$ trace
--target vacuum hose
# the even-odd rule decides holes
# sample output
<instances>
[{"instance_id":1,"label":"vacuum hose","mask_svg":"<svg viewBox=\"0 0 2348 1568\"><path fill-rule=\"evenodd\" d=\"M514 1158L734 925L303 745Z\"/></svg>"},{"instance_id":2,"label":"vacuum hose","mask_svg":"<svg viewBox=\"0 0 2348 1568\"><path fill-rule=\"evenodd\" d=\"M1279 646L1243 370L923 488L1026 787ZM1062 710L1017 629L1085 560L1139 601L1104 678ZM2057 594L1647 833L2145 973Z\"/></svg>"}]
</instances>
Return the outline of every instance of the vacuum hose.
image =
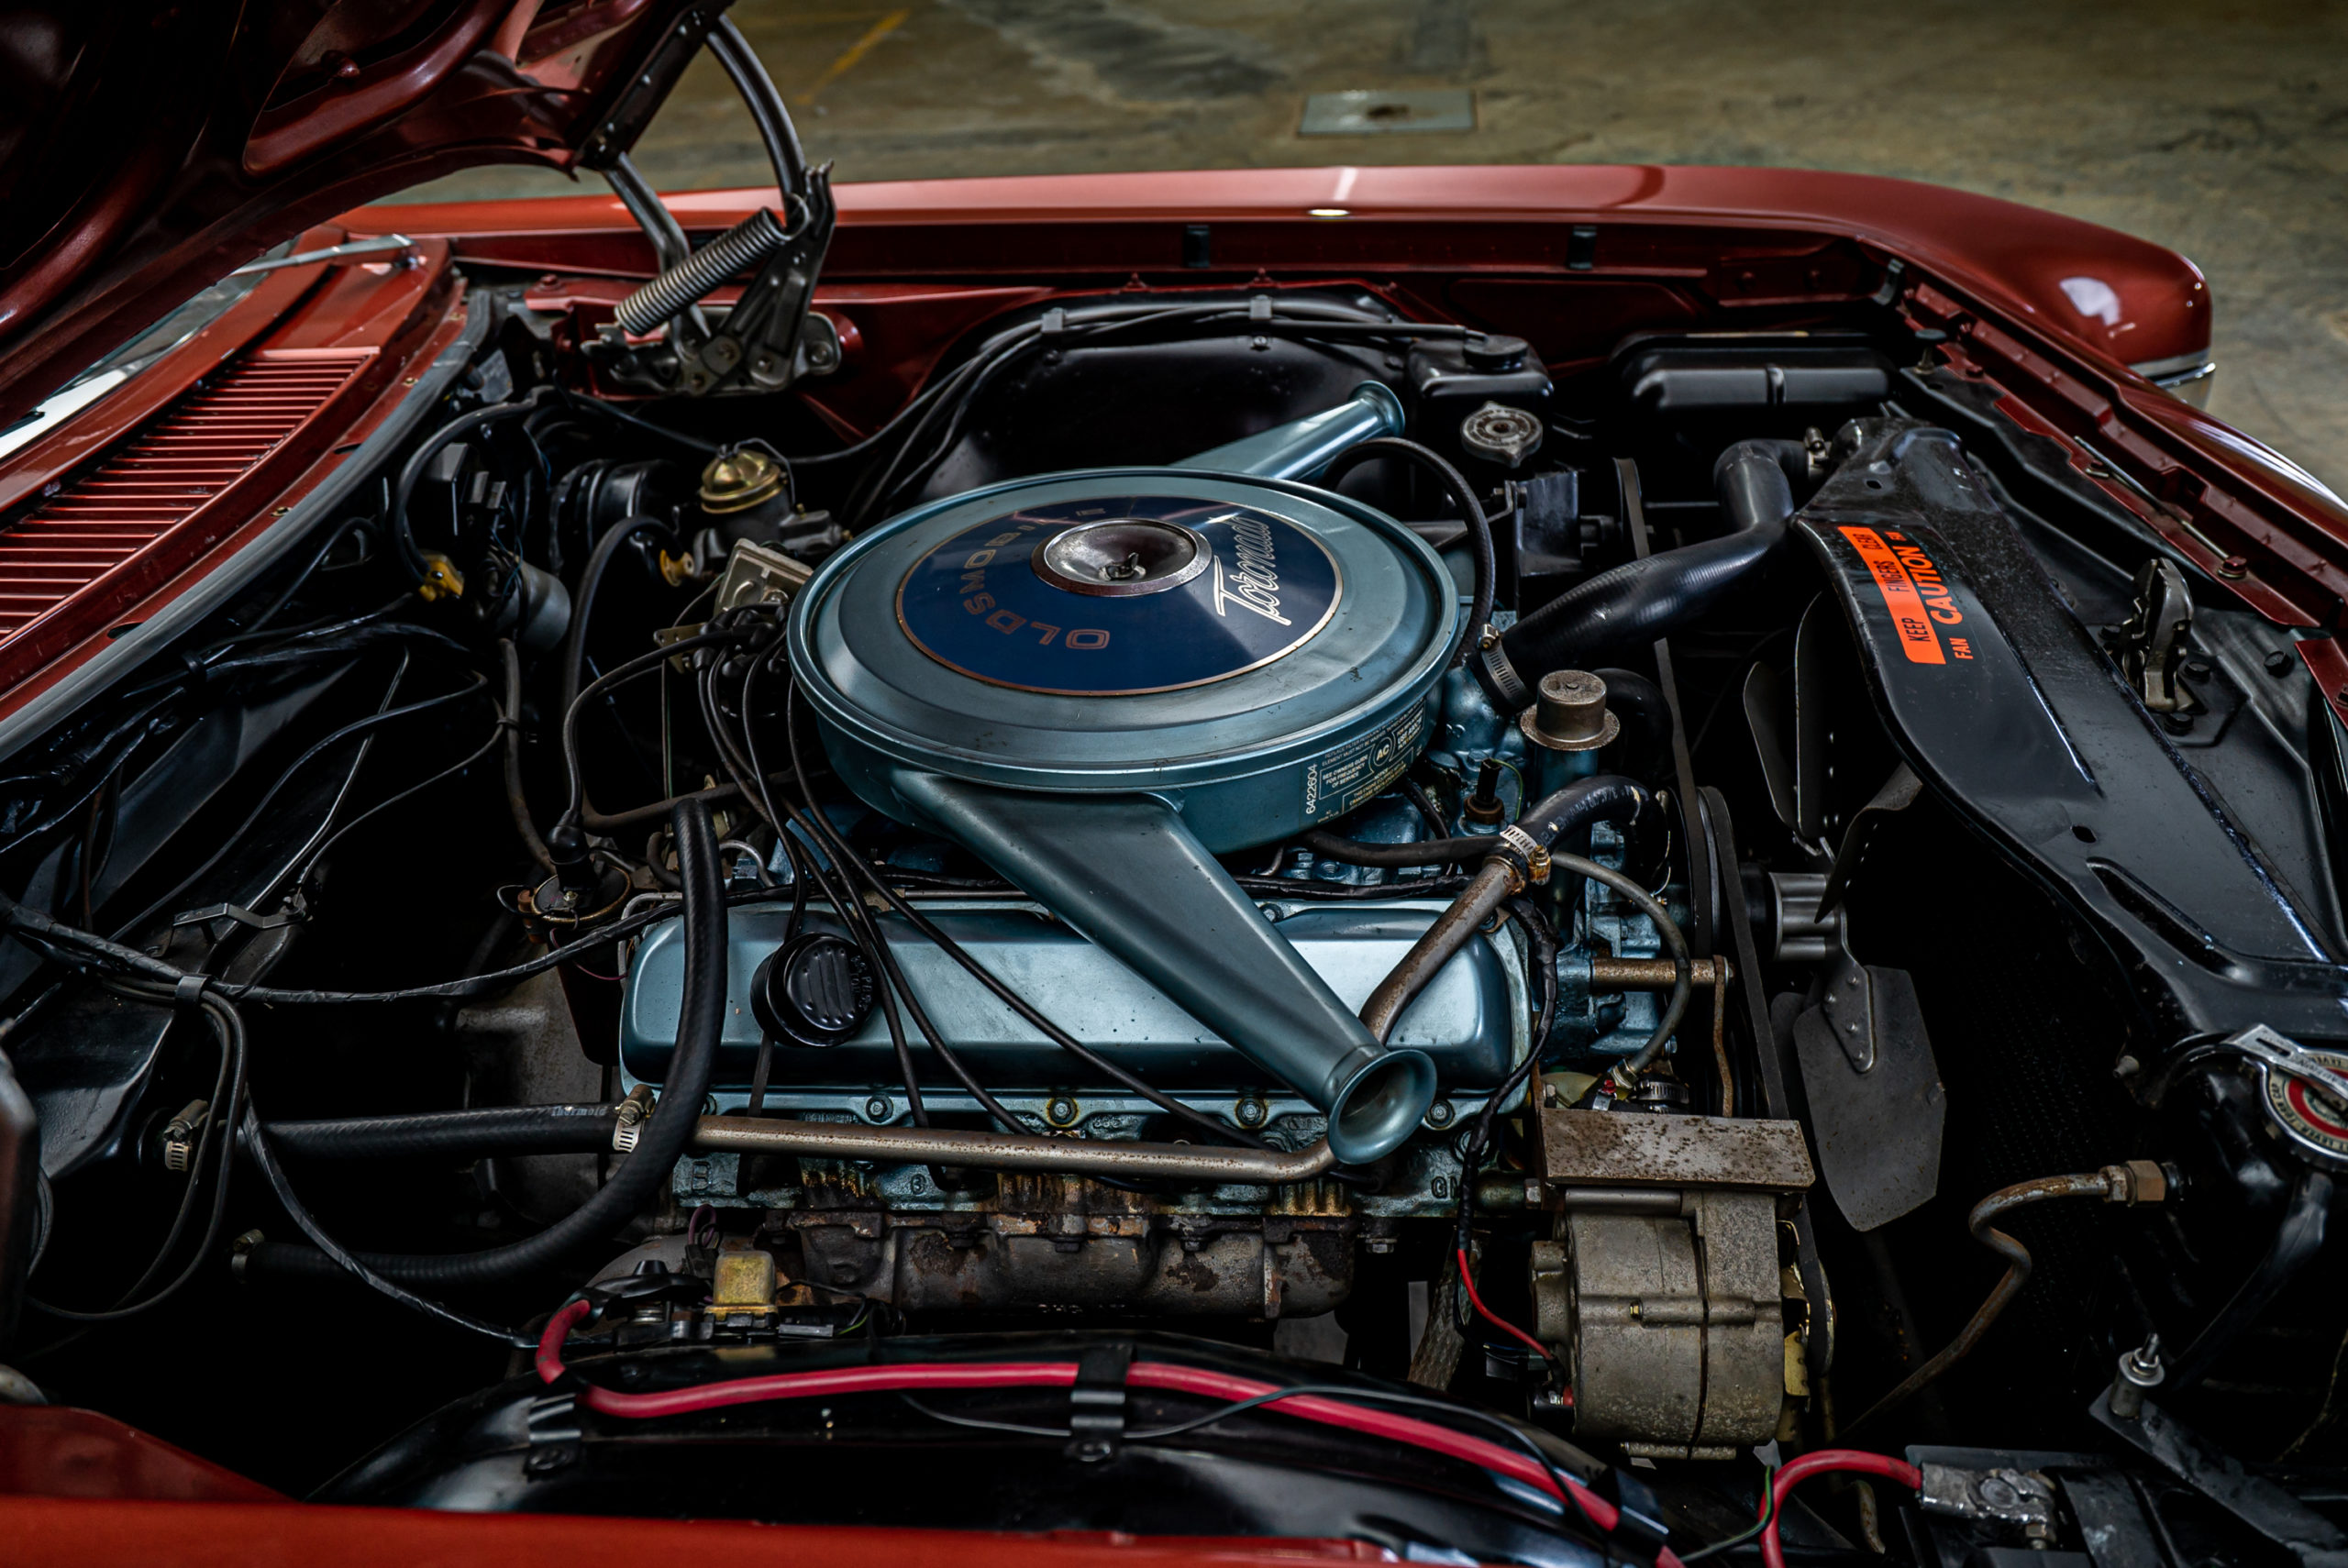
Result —
<instances>
[{"instance_id":1,"label":"vacuum hose","mask_svg":"<svg viewBox=\"0 0 2348 1568\"><path fill-rule=\"evenodd\" d=\"M1732 445L1714 467L1715 491L1733 530L1725 536L1626 563L1578 584L1512 627L1469 660L1469 667L1497 709L1512 713L1530 704L1541 677L1558 669L1592 668L1656 640L1707 614L1780 544L1795 507L1792 481L1807 473L1807 454L1796 441L1755 439Z\"/></svg>"}]
</instances>

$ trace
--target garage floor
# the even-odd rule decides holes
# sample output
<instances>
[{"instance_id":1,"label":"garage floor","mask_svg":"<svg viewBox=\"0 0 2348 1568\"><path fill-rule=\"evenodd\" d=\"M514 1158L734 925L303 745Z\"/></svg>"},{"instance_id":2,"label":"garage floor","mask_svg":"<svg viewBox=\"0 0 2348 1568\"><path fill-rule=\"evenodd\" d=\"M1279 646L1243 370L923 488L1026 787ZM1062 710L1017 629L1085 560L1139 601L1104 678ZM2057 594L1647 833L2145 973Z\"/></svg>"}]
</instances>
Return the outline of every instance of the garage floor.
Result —
<instances>
[{"instance_id":1,"label":"garage floor","mask_svg":"<svg viewBox=\"0 0 2348 1568\"><path fill-rule=\"evenodd\" d=\"M842 180L1170 168L1467 162L1674 162L1829 168L1906 176L2005 196L2136 233L2185 252L2209 274L2217 307L2214 411L2348 492L2348 6L2307 0L1988 0L1944 8L1818 0L1798 6L1711 0L1314 0L1278 6L1239 0L739 0L733 12L791 102L812 157L835 159ZM699 62L638 151L647 174L667 188L756 183L769 177L750 127L719 71ZM1340 89L1473 88L1478 123L1472 131L1307 138L1298 133L1304 95ZM426 188L434 196L565 190L555 177L488 171Z\"/></svg>"}]
</instances>

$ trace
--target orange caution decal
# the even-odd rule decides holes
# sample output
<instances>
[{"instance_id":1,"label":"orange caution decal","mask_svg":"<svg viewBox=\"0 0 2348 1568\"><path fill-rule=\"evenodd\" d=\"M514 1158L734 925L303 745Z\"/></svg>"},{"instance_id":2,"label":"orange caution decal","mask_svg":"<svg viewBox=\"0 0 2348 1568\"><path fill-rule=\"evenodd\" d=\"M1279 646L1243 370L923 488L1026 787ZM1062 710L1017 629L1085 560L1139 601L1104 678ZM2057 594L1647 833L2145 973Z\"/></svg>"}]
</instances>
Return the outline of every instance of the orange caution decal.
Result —
<instances>
[{"instance_id":1,"label":"orange caution decal","mask_svg":"<svg viewBox=\"0 0 2348 1568\"><path fill-rule=\"evenodd\" d=\"M1885 601L1906 657L1912 663L1940 665L1947 661L1917 586L1899 556L1874 529L1844 525L1840 530L1872 574Z\"/></svg>"}]
</instances>

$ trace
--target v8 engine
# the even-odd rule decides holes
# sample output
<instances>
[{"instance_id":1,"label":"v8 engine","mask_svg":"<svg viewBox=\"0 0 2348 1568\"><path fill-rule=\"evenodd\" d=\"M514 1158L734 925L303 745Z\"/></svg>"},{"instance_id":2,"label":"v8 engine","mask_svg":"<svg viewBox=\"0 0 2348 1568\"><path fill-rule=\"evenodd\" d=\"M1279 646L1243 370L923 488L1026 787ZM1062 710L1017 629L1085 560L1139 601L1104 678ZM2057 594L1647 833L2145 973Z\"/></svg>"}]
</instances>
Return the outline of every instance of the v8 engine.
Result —
<instances>
[{"instance_id":1,"label":"v8 engine","mask_svg":"<svg viewBox=\"0 0 2348 1568\"><path fill-rule=\"evenodd\" d=\"M7 886L5 1044L33 1138L22 1223L2 1228L40 1375L139 1402L189 1344L295 1398L307 1358L363 1342L398 1371L307 1485L340 1502L760 1515L762 1444L790 1444L818 1493L883 1443L932 1443L1010 1528L1125 1528L1109 1505L1036 1501L1047 1470L1141 1479L1066 1494L1201 1497L1254 1529L1281 1464L1349 1477L1305 1523L1361 1536L1404 1489L1426 1510L1375 1537L1544 1563L1561 1537L1779 1543L1782 1493L1748 1457L1849 1452L1920 1494L1908 1537L1943 1553L2050 1543L2108 1503L2084 1444L2121 1444L2199 1498L2217 1453L2338 1458L2332 1186L2348 1161L2348 938L2332 867L2348 747L2291 632L2231 601L2153 520L2010 419L1897 272L1813 315L1624 322L1600 353L1543 348L1561 326L1339 275L973 289L907 348L909 284L814 297L830 198L812 173L786 248L752 224L725 257L774 277L722 298L730 271L476 282L434 400L308 550L260 575L105 704L44 733L12 796L30 871ZM1874 1491L1785 1518L1819 1558L1892 1550ZM130 1355L109 1324L177 1324ZM1412 1478L1381 1442L1460 1470Z\"/></svg>"}]
</instances>

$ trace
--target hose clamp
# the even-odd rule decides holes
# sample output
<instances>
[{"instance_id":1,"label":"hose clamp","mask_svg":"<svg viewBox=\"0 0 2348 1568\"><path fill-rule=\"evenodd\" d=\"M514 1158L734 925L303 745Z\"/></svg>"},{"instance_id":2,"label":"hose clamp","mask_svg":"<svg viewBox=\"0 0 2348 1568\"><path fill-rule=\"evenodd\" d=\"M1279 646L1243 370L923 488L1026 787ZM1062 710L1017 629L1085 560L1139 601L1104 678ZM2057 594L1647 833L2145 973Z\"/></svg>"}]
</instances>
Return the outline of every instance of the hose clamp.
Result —
<instances>
[{"instance_id":1,"label":"hose clamp","mask_svg":"<svg viewBox=\"0 0 2348 1568\"><path fill-rule=\"evenodd\" d=\"M650 1086L639 1084L619 1103L611 1143L615 1152L624 1154L632 1153L638 1140L641 1130L655 1105Z\"/></svg>"},{"instance_id":2,"label":"hose clamp","mask_svg":"<svg viewBox=\"0 0 2348 1568\"><path fill-rule=\"evenodd\" d=\"M1522 858L1525 876L1534 885L1545 884L1552 871L1549 849L1520 826L1511 823L1495 835Z\"/></svg>"},{"instance_id":3,"label":"hose clamp","mask_svg":"<svg viewBox=\"0 0 2348 1568\"><path fill-rule=\"evenodd\" d=\"M187 1174L193 1167L204 1128L211 1118L208 1101L198 1099L190 1103L171 1119L162 1131L161 1144L163 1167L172 1174Z\"/></svg>"},{"instance_id":4,"label":"hose clamp","mask_svg":"<svg viewBox=\"0 0 2348 1568\"><path fill-rule=\"evenodd\" d=\"M1478 657L1491 686L1501 699L1501 706L1504 712L1517 712L1531 703L1533 694L1506 656L1504 643L1495 640L1480 651Z\"/></svg>"}]
</instances>

